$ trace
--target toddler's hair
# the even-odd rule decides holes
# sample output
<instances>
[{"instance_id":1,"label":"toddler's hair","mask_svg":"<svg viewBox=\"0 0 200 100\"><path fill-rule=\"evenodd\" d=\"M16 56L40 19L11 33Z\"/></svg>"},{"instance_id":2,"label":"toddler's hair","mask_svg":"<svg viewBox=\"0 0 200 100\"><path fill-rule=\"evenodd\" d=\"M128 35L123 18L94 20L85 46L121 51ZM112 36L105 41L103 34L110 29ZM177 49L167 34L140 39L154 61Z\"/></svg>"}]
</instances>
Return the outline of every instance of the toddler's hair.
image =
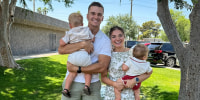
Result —
<instances>
[{"instance_id":1,"label":"toddler's hair","mask_svg":"<svg viewBox=\"0 0 200 100\"><path fill-rule=\"evenodd\" d=\"M141 59L145 56L146 56L149 50L148 51L148 47L143 44L136 44L136 45L133 50L133 56L136 58Z\"/></svg>"},{"instance_id":2,"label":"toddler's hair","mask_svg":"<svg viewBox=\"0 0 200 100\"><path fill-rule=\"evenodd\" d=\"M83 16L79 13L71 13L69 17L68 16L69 24L70 24L74 26L75 27L79 26L83 24Z\"/></svg>"}]
</instances>

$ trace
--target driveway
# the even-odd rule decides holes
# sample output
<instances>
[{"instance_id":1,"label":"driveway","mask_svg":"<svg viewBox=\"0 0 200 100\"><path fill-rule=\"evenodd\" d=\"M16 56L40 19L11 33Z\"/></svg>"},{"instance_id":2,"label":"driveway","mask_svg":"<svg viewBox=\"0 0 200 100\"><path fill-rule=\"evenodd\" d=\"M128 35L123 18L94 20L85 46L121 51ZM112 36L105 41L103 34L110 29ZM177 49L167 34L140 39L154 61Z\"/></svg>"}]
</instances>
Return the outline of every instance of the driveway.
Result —
<instances>
[{"instance_id":1,"label":"driveway","mask_svg":"<svg viewBox=\"0 0 200 100\"><path fill-rule=\"evenodd\" d=\"M171 67L164 66L164 64L158 64L154 65L156 64L151 64L151 66L156 67L167 68L176 70L180 70L180 66L174 67L173 68Z\"/></svg>"}]
</instances>

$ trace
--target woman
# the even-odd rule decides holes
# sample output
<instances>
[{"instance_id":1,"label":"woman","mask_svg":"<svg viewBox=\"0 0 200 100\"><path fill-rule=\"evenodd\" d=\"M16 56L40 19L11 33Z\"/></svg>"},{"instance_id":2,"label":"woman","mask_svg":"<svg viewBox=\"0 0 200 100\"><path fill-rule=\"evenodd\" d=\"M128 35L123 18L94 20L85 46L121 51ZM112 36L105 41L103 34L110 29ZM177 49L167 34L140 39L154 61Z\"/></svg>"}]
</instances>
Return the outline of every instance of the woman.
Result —
<instances>
[{"instance_id":1,"label":"woman","mask_svg":"<svg viewBox=\"0 0 200 100\"><path fill-rule=\"evenodd\" d=\"M125 47L124 44L125 35L123 30L121 27L115 26L111 28L109 33L112 45L113 45L113 49L112 53L111 60L108 70L102 73L101 74L101 79L107 86L106 85L105 98L103 99L108 100L115 100L114 88L118 88L117 89L122 91L121 94L121 100L134 100L134 94L131 88L136 84L136 80L135 79L129 80L127 80L126 89L122 89L124 88L124 85L121 83L117 82L117 80L125 75L125 73L126 72L122 71L122 64L126 61L129 56L132 56L132 51L134 50ZM137 83L142 81L148 78L151 75L145 74L138 76L138 78ZM109 71L109 77L108 79L107 74Z\"/></svg>"}]
</instances>

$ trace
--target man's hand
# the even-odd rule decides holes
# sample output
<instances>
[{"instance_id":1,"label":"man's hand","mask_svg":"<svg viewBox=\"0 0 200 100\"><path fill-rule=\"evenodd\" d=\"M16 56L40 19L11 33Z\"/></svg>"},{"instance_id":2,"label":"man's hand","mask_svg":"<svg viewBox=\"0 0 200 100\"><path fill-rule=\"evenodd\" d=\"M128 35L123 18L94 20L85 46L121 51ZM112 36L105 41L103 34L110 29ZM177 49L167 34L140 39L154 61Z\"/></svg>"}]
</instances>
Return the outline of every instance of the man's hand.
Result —
<instances>
[{"instance_id":1,"label":"man's hand","mask_svg":"<svg viewBox=\"0 0 200 100\"><path fill-rule=\"evenodd\" d=\"M67 62L67 70L70 72L77 72L78 68L78 67L74 65L69 62Z\"/></svg>"},{"instance_id":2,"label":"man's hand","mask_svg":"<svg viewBox=\"0 0 200 100\"><path fill-rule=\"evenodd\" d=\"M81 42L83 46L83 50L84 48L87 53L88 51L88 54L92 53L94 50L94 48L91 40L86 40L88 41L83 41Z\"/></svg>"}]
</instances>

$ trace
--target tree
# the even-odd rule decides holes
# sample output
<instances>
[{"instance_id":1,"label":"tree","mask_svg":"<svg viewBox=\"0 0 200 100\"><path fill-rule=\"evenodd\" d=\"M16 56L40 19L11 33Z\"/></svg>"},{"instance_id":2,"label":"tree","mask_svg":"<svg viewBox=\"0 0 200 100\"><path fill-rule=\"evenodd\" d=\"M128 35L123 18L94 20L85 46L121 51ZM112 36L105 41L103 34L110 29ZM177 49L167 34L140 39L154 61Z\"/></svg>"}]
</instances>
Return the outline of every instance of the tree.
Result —
<instances>
[{"instance_id":1,"label":"tree","mask_svg":"<svg viewBox=\"0 0 200 100\"><path fill-rule=\"evenodd\" d=\"M37 10L38 13L41 14L46 15L48 13L49 9L46 7L43 8L43 10L40 6Z\"/></svg>"},{"instance_id":2,"label":"tree","mask_svg":"<svg viewBox=\"0 0 200 100\"><path fill-rule=\"evenodd\" d=\"M140 35L140 39L145 38L152 38L152 37L156 38L156 36L158 36L160 32L159 29L160 31L161 24L157 23L154 21L149 21L144 23L143 22L142 27L141 26L139 30L143 33Z\"/></svg>"},{"instance_id":3,"label":"tree","mask_svg":"<svg viewBox=\"0 0 200 100\"><path fill-rule=\"evenodd\" d=\"M166 37L166 33L162 30L160 36L159 34L159 38L163 40L164 41L169 41L167 35Z\"/></svg>"},{"instance_id":4,"label":"tree","mask_svg":"<svg viewBox=\"0 0 200 100\"><path fill-rule=\"evenodd\" d=\"M43 15L46 15L48 13L49 9L46 7L44 7L42 11L43 11Z\"/></svg>"},{"instance_id":5,"label":"tree","mask_svg":"<svg viewBox=\"0 0 200 100\"><path fill-rule=\"evenodd\" d=\"M200 19L200 0L192 0L193 6L194 4L193 8L190 6L185 2L181 0L169 0L175 2L175 7L179 9L180 8L186 7L191 10L191 12L189 18L191 24L190 35L190 39L189 44L185 46L182 42L180 38L180 36L178 32L170 14L170 12L168 4L168 0L158 0L157 5L157 14L159 18L165 32L169 40L172 44L175 50L177 56L179 60L181 73L181 79L179 95L179 100L200 100L200 60L200 44L200 40L199 42L200 36L200 23L199 25Z\"/></svg>"},{"instance_id":6,"label":"tree","mask_svg":"<svg viewBox=\"0 0 200 100\"><path fill-rule=\"evenodd\" d=\"M173 22L174 22L178 32L182 41L189 41L190 26L190 22L189 19L185 18L185 17L181 11L175 11L171 9L170 8L170 13L172 17Z\"/></svg>"},{"instance_id":7,"label":"tree","mask_svg":"<svg viewBox=\"0 0 200 100\"><path fill-rule=\"evenodd\" d=\"M13 57L9 42L10 36L10 29L12 24L14 20L15 7L16 5L17 0L0 0L0 66L12 68L20 68L20 67L15 61ZM58 2L64 2L66 7L69 7L73 2L73 0L58 0ZM52 8L51 2L53 1L51 0L40 0L51 7L49 8ZM26 6L26 4L25 0L20 0L20 4L21 3Z\"/></svg>"},{"instance_id":8,"label":"tree","mask_svg":"<svg viewBox=\"0 0 200 100\"><path fill-rule=\"evenodd\" d=\"M123 28L125 32L125 35L130 38L135 39L136 39L136 34L138 34L138 27L136 23L132 18L133 17L131 17L127 14L123 15L113 16L109 16L108 20L107 18L107 23L102 29L102 31L108 35L111 27L115 26L119 26Z\"/></svg>"},{"instance_id":9,"label":"tree","mask_svg":"<svg viewBox=\"0 0 200 100\"><path fill-rule=\"evenodd\" d=\"M37 7L37 12L40 14L42 14L42 8L40 6L38 9Z\"/></svg>"}]
</instances>

